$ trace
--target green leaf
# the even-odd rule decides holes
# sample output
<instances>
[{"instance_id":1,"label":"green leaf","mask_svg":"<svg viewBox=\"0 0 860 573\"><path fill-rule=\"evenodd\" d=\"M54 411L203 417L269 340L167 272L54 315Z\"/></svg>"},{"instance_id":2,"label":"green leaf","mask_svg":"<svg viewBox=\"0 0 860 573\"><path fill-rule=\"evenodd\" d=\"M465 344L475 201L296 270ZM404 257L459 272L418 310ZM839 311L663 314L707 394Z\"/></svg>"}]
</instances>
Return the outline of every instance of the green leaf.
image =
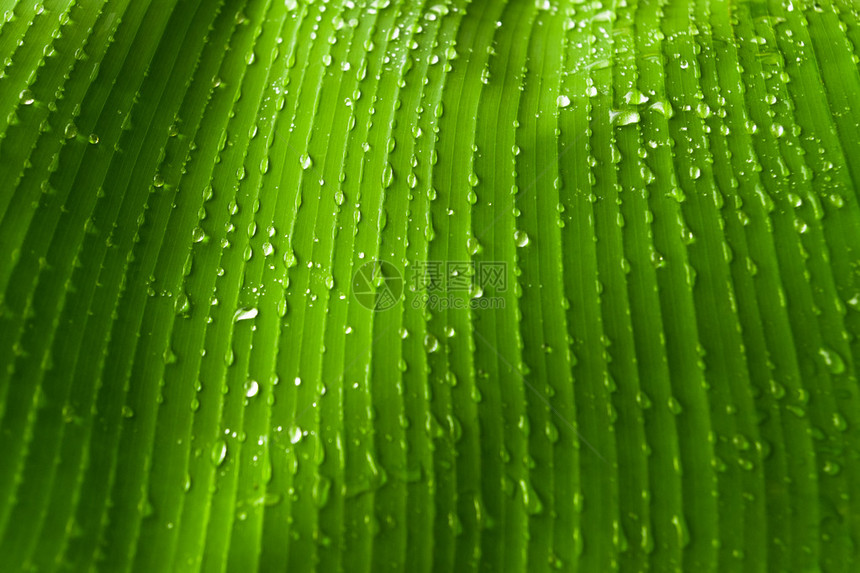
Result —
<instances>
[{"instance_id":1,"label":"green leaf","mask_svg":"<svg viewBox=\"0 0 860 573\"><path fill-rule=\"evenodd\" d=\"M84 572L347 571L854 571L860 564L860 409L856 363L860 358L860 7L856 0L507 0L373 1L281 0L5 0L0 12L0 570Z\"/></svg>"}]
</instances>

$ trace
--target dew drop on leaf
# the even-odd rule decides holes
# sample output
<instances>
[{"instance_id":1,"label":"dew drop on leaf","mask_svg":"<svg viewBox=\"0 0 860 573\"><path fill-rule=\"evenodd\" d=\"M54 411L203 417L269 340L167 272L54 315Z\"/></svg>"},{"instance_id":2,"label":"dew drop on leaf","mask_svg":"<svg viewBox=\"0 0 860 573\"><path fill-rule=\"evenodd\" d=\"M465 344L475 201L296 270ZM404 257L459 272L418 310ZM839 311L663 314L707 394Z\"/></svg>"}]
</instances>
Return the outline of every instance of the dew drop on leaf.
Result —
<instances>
[{"instance_id":1,"label":"dew drop on leaf","mask_svg":"<svg viewBox=\"0 0 860 573\"><path fill-rule=\"evenodd\" d=\"M818 351L823 360L825 365L830 373L834 375L842 374L845 370L845 364L839 353L829 348L823 347Z\"/></svg>"},{"instance_id":2,"label":"dew drop on leaf","mask_svg":"<svg viewBox=\"0 0 860 573\"><path fill-rule=\"evenodd\" d=\"M290 440L291 444L297 444L302 438L303 433L300 427L294 426L290 431Z\"/></svg>"},{"instance_id":3,"label":"dew drop on leaf","mask_svg":"<svg viewBox=\"0 0 860 573\"><path fill-rule=\"evenodd\" d=\"M233 317L233 321L236 322L252 319L256 317L259 311L255 308L244 308L244 307L236 310Z\"/></svg>"},{"instance_id":4,"label":"dew drop on leaf","mask_svg":"<svg viewBox=\"0 0 860 573\"><path fill-rule=\"evenodd\" d=\"M529 238L526 232L521 230L515 230L514 236L515 244L519 247L526 247L529 243Z\"/></svg>"},{"instance_id":5,"label":"dew drop on leaf","mask_svg":"<svg viewBox=\"0 0 860 573\"><path fill-rule=\"evenodd\" d=\"M227 443L222 439L218 439L213 443L210 454L210 458L213 464L217 467L224 463L227 453Z\"/></svg>"},{"instance_id":6,"label":"dew drop on leaf","mask_svg":"<svg viewBox=\"0 0 860 573\"><path fill-rule=\"evenodd\" d=\"M434 335L428 333L424 339L424 345L426 352L431 353L438 351L439 345L438 341Z\"/></svg>"},{"instance_id":7,"label":"dew drop on leaf","mask_svg":"<svg viewBox=\"0 0 860 573\"><path fill-rule=\"evenodd\" d=\"M312 167L313 162L309 154L305 153L300 156L299 161L300 159L300 165L303 170L306 170Z\"/></svg>"}]
</instances>

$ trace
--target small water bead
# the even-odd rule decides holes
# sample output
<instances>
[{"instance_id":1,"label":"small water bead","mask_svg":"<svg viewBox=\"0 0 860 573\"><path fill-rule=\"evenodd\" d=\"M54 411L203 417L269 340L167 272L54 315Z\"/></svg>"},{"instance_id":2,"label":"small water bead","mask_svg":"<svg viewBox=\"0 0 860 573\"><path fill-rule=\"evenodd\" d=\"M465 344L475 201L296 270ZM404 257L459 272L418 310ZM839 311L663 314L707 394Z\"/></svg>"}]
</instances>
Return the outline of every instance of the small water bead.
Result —
<instances>
[{"instance_id":1,"label":"small water bead","mask_svg":"<svg viewBox=\"0 0 860 573\"><path fill-rule=\"evenodd\" d=\"M163 360L165 364L174 364L177 362L178 358L173 349L169 347L164 350L163 356Z\"/></svg>"},{"instance_id":2,"label":"small water bead","mask_svg":"<svg viewBox=\"0 0 860 573\"><path fill-rule=\"evenodd\" d=\"M178 295L175 301L174 308L176 314L182 316L187 315L190 310L191 306L190 301L187 295L183 292Z\"/></svg>"},{"instance_id":3,"label":"small water bead","mask_svg":"<svg viewBox=\"0 0 860 573\"><path fill-rule=\"evenodd\" d=\"M302 439L303 433L301 428L296 426L290 430L290 440L291 444L296 444Z\"/></svg>"},{"instance_id":4,"label":"small water bead","mask_svg":"<svg viewBox=\"0 0 860 573\"><path fill-rule=\"evenodd\" d=\"M94 134L90 134L89 138L88 139L89 143L94 145L98 144L100 140L98 135Z\"/></svg>"},{"instance_id":5,"label":"small water bead","mask_svg":"<svg viewBox=\"0 0 860 573\"><path fill-rule=\"evenodd\" d=\"M311 157L306 152L300 156L299 161L300 159L300 165L304 171L311 168L313 164Z\"/></svg>"},{"instance_id":6,"label":"small water bead","mask_svg":"<svg viewBox=\"0 0 860 573\"><path fill-rule=\"evenodd\" d=\"M217 467L223 464L226 458L227 452L227 446L226 442L222 439L217 439L213 444L210 454L210 458L213 464Z\"/></svg>"},{"instance_id":7,"label":"small water bead","mask_svg":"<svg viewBox=\"0 0 860 573\"><path fill-rule=\"evenodd\" d=\"M522 479L519 483L522 494L522 500L526 510L529 515L535 515L540 514L543 510L543 505L537 493L527 480Z\"/></svg>"},{"instance_id":8,"label":"small water bead","mask_svg":"<svg viewBox=\"0 0 860 573\"><path fill-rule=\"evenodd\" d=\"M426 352L431 353L438 351L439 345L438 341L434 335L428 333L424 339L424 345Z\"/></svg>"},{"instance_id":9,"label":"small water bead","mask_svg":"<svg viewBox=\"0 0 860 573\"><path fill-rule=\"evenodd\" d=\"M841 470L841 466L837 462L831 461L826 461L822 467L822 471L826 474L830 476L834 476L838 474Z\"/></svg>"},{"instance_id":10,"label":"small water bead","mask_svg":"<svg viewBox=\"0 0 860 573\"><path fill-rule=\"evenodd\" d=\"M259 384L254 380L249 380L246 384L245 389L245 393L246 397L251 398L257 395L259 391Z\"/></svg>"},{"instance_id":11,"label":"small water bead","mask_svg":"<svg viewBox=\"0 0 860 573\"><path fill-rule=\"evenodd\" d=\"M558 107L560 108L564 108L569 106L571 102L570 98L568 96L564 95L559 95L557 98L556 102Z\"/></svg>"},{"instance_id":12,"label":"small water bead","mask_svg":"<svg viewBox=\"0 0 860 573\"><path fill-rule=\"evenodd\" d=\"M637 111L629 110L617 110L613 111L610 111L610 121L613 125L620 126L624 126L639 122L640 116Z\"/></svg>"},{"instance_id":13,"label":"small water bead","mask_svg":"<svg viewBox=\"0 0 860 573\"><path fill-rule=\"evenodd\" d=\"M833 414L832 419L833 424L834 428L841 432L845 432L848 428L848 424L845 418L838 412Z\"/></svg>"},{"instance_id":14,"label":"small water bead","mask_svg":"<svg viewBox=\"0 0 860 573\"><path fill-rule=\"evenodd\" d=\"M515 243L517 247L526 247L530 241L529 237L525 231L519 230L515 230L514 237Z\"/></svg>"},{"instance_id":15,"label":"small water bead","mask_svg":"<svg viewBox=\"0 0 860 573\"><path fill-rule=\"evenodd\" d=\"M382 173L382 182L383 188L388 188L392 184L394 175L393 169L390 163L386 163Z\"/></svg>"},{"instance_id":16,"label":"small water bead","mask_svg":"<svg viewBox=\"0 0 860 573\"><path fill-rule=\"evenodd\" d=\"M469 237L467 240L467 248L468 252L472 255L476 255L482 251L482 247L478 240L474 237Z\"/></svg>"}]
</instances>

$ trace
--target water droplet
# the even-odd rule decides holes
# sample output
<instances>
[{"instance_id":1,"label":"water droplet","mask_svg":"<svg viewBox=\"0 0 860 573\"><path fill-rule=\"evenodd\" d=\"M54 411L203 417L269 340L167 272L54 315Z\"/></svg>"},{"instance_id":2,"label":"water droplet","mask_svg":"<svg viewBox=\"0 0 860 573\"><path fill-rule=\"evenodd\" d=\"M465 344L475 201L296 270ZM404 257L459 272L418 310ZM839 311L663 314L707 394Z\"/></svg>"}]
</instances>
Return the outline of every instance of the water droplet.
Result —
<instances>
[{"instance_id":1,"label":"water droplet","mask_svg":"<svg viewBox=\"0 0 860 573\"><path fill-rule=\"evenodd\" d=\"M835 476L840 472L841 468L840 464L832 461L826 461L822 469L824 473L831 476Z\"/></svg>"},{"instance_id":2,"label":"water droplet","mask_svg":"<svg viewBox=\"0 0 860 573\"><path fill-rule=\"evenodd\" d=\"M620 126L624 126L639 122L640 116L637 111L629 110L620 110L616 111L610 111L610 121L613 125Z\"/></svg>"},{"instance_id":3,"label":"water droplet","mask_svg":"<svg viewBox=\"0 0 860 573\"><path fill-rule=\"evenodd\" d=\"M388 188L392 184L393 180L393 169L390 163L386 163L382 173L382 182L383 188Z\"/></svg>"},{"instance_id":4,"label":"water droplet","mask_svg":"<svg viewBox=\"0 0 860 573\"><path fill-rule=\"evenodd\" d=\"M848 425L846 419L838 412L833 414L832 419L833 424L835 429L841 432L847 431Z\"/></svg>"},{"instance_id":5,"label":"water droplet","mask_svg":"<svg viewBox=\"0 0 860 573\"><path fill-rule=\"evenodd\" d=\"M176 315L187 315L190 310L190 301L187 295L183 292L176 297L174 308Z\"/></svg>"},{"instance_id":6,"label":"water droplet","mask_svg":"<svg viewBox=\"0 0 860 573\"><path fill-rule=\"evenodd\" d=\"M428 333L424 339L424 344L426 352L431 353L438 351L439 345L438 341L434 335Z\"/></svg>"},{"instance_id":7,"label":"water droplet","mask_svg":"<svg viewBox=\"0 0 860 573\"><path fill-rule=\"evenodd\" d=\"M313 162L309 154L305 153L300 156L300 164L303 170L306 170L312 167Z\"/></svg>"},{"instance_id":8,"label":"water droplet","mask_svg":"<svg viewBox=\"0 0 860 573\"><path fill-rule=\"evenodd\" d=\"M212 448L210 454L210 458L212 462L216 467L222 465L226 457L227 453L227 446L226 442L222 439L218 439L213 443Z\"/></svg>"},{"instance_id":9,"label":"water droplet","mask_svg":"<svg viewBox=\"0 0 860 573\"><path fill-rule=\"evenodd\" d=\"M571 102L571 101L569 97L565 95L559 95L557 98L557 106L561 108L564 108L569 106Z\"/></svg>"},{"instance_id":10,"label":"water droplet","mask_svg":"<svg viewBox=\"0 0 860 573\"><path fill-rule=\"evenodd\" d=\"M24 89L19 93L19 97L20 101L23 105L29 105L33 104L35 100L32 92L28 89Z\"/></svg>"},{"instance_id":11,"label":"water droplet","mask_svg":"<svg viewBox=\"0 0 860 573\"><path fill-rule=\"evenodd\" d=\"M290 430L290 440L291 444L296 444L301 440L302 436L302 429L296 426Z\"/></svg>"},{"instance_id":12,"label":"water droplet","mask_svg":"<svg viewBox=\"0 0 860 573\"><path fill-rule=\"evenodd\" d=\"M256 317L259 311L255 308L243 308L245 307L237 309L235 313L233 319L234 322L238 322L244 320L252 319Z\"/></svg>"},{"instance_id":13,"label":"water droplet","mask_svg":"<svg viewBox=\"0 0 860 573\"><path fill-rule=\"evenodd\" d=\"M649 101L649 98L641 92L635 89L628 92L624 95L624 99L625 103L632 105L640 105L645 103Z\"/></svg>"},{"instance_id":14,"label":"water droplet","mask_svg":"<svg viewBox=\"0 0 860 573\"><path fill-rule=\"evenodd\" d=\"M672 518L672 523L676 530L679 542L681 547L685 547L690 543L689 531L686 525L686 523L683 517L679 515L674 515Z\"/></svg>"},{"instance_id":15,"label":"water droplet","mask_svg":"<svg viewBox=\"0 0 860 573\"><path fill-rule=\"evenodd\" d=\"M475 255L481 252L482 247L478 240L474 237L469 237L467 240L467 250L471 255Z\"/></svg>"},{"instance_id":16,"label":"water droplet","mask_svg":"<svg viewBox=\"0 0 860 573\"><path fill-rule=\"evenodd\" d=\"M671 106L668 102L660 101L656 101L650 105L649 109L656 111L662 115L667 118L671 118L674 114L674 112Z\"/></svg>"},{"instance_id":17,"label":"water droplet","mask_svg":"<svg viewBox=\"0 0 860 573\"><path fill-rule=\"evenodd\" d=\"M529 238L526 232L521 230L517 230L514 234L514 239L517 247L526 247L529 243Z\"/></svg>"},{"instance_id":18,"label":"water droplet","mask_svg":"<svg viewBox=\"0 0 860 573\"><path fill-rule=\"evenodd\" d=\"M542 503L536 492L528 481L522 478L519 483L522 494L522 498L526 511L530 515L536 515L541 513L543 509Z\"/></svg>"},{"instance_id":19,"label":"water droplet","mask_svg":"<svg viewBox=\"0 0 860 573\"><path fill-rule=\"evenodd\" d=\"M245 393L246 397L250 398L256 396L259 391L259 384L254 380L249 380L245 386Z\"/></svg>"},{"instance_id":20,"label":"water droplet","mask_svg":"<svg viewBox=\"0 0 860 573\"><path fill-rule=\"evenodd\" d=\"M834 350L824 347L819 350L819 352L829 372L834 375L842 374L845 370L845 365L841 356Z\"/></svg>"}]
</instances>

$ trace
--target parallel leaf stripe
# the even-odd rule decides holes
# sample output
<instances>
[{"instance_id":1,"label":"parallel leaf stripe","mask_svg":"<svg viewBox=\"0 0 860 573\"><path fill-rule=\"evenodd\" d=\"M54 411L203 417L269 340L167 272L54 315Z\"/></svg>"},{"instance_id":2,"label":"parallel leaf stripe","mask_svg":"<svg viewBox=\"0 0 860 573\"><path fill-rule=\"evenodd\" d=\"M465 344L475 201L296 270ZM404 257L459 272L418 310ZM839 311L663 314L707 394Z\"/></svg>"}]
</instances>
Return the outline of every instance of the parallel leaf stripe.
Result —
<instances>
[{"instance_id":1,"label":"parallel leaf stripe","mask_svg":"<svg viewBox=\"0 0 860 573\"><path fill-rule=\"evenodd\" d=\"M653 273L647 286L635 282L643 280L642 271L650 266L649 255L653 245L650 226L641 214L648 209L648 181L652 176L642 156L647 155L639 122L616 129L616 145L622 157L629 159L619 169L620 197L621 203L616 214L621 255L617 262L609 259L611 282L625 289L622 301L617 305L622 312L616 311L615 323L607 334L613 341L609 383L614 390L613 404L615 409L618 465L629 470L619 472L619 512L615 534L620 537L619 569L648 568L647 555L654 549L650 529L650 502L643 493L651 489L652 478L649 474L644 413L636 402L644 385L636 366L643 360L637 349L634 324L642 312L640 296L654 290ZM615 106L624 111L628 106L647 108L639 105L640 72L635 57L637 40L634 27L639 8L637 1L629 7L619 7L613 27L614 49L613 87ZM633 266L630 259L635 262L637 275L632 276ZM619 267L611 273L613 262ZM629 508L626 513L620 508Z\"/></svg>"},{"instance_id":2,"label":"parallel leaf stripe","mask_svg":"<svg viewBox=\"0 0 860 573\"><path fill-rule=\"evenodd\" d=\"M52 259L69 249L73 254L84 239L86 230L94 232L99 211L92 212L97 195L90 194L89 198L76 203L77 207L66 216L59 210L50 213L47 221L41 221L45 226L31 226L31 236L37 245L31 248L37 253L44 251L52 252ZM83 198L86 190L99 188L99 182L105 175L107 164L100 169L89 168L97 161L94 156L86 154L87 145L80 141L73 148L66 148L70 178L57 195L63 196L68 192ZM111 115L109 119L102 113L108 94L87 99L87 106L79 118L79 124L95 129L100 125L104 134L109 137L118 137L121 122ZM37 300L32 293L30 299L45 307L54 307L62 296L62 287L66 282L62 280L40 282L36 294L41 294ZM15 272L25 275L10 286L19 288L27 282L26 275L34 270L32 264L15 266ZM115 210L123 198L117 195L113 195L100 204L110 210ZM122 92L122 88L113 94L122 98L117 105L122 109L126 104L131 107L130 94ZM148 53L138 53L138 60L126 62L132 66L146 65ZM67 257L67 261L60 265L62 271L70 272L74 258ZM110 62L122 65L126 53L120 50L119 57ZM35 386L19 386L17 391L34 392ZM98 260L101 252L87 251ZM14 408L17 414L26 414L26 409ZM108 235L110 229L103 229L102 242ZM52 242L56 245L64 245L49 250L47 245ZM43 342L50 342L50 335L44 332ZM43 315L40 311L32 321L36 321ZM79 175L78 187L71 186ZM44 231L56 227L56 234ZM49 290L43 294L38 292L39 288ZM90 221L86 227L82 226L83 221ZM6 469L14 468L16 464L10 464ZM27 444L24 439L16 445ZM138 82L140 78L129 79L133 82ZM88 168L79 170L82 164ZM32 263L35 259L28 259L27 263ZM130 37L126 44L131 45Z\"/></svg>"}]
</instances>

